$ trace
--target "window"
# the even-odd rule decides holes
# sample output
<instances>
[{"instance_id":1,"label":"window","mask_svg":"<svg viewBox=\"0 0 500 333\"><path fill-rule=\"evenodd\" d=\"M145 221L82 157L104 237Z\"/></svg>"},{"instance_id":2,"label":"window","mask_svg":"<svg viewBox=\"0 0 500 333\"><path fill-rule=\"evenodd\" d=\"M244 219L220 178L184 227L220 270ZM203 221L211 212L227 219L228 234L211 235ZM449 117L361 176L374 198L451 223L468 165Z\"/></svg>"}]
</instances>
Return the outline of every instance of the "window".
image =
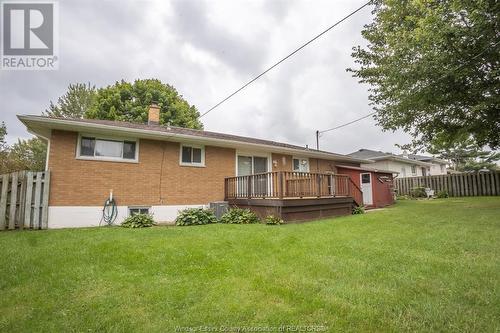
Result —
<instances>
[{"instance_id":1,"label":"window","mask_svg":"<svg viewBox=\"0 0 500 333\"><path fill-rule=\"evenodd\" d=\"M93 158L107 160L124 160L135 161L137 160L136 141L128 140L121 140L109 139L87 136L81 136L79 142L78 153L78 157Z\"/></svg>"},{"instance_id":2,"label":"window","mask_svg":"<svg viewBox=\"0 0 500 333\"><path fill-rule=\"evenodd\" d=\"M309 172L309 160L306 158L293 158L293 171L300 172Z\"/></svg>"},{"instance_id":3,"label":"window","mask_svg":"<svg viewBox=\"0 0 500 333\"><path fill-rule=\"evenodd\" d=\"M254 174L264 173L268 171L268 158L260 156L251 156L237 155L237 175L242 176Z\"/></svg>"},{"instance_id":4,"label":"window","mask_svg":"<svg viewBox=\"0 0 500 333\"><path fill-rule=\"evenodd\" d=\"M149 207L129 207L129 216L132 216L138 214L149 214Z\"/></svg>"},{"instance_id":5,"label":"window","mask_svg":"<svg viewBox=\"0 0 500 333\"><path fill-rule=\"evenodd\" d=\"M401 167L401 175L402 177L406 177L406 168L405 167Z\"/></svg>"},{"instance_id":6,"label":"window","mask_svg":"<svg viewBox=\"0 0 500 333\"><path fill-rule=\"evenodd\" d=\"M361 174L361 183L363 184L367 184L371 183L371 175L368 173L365 173Z\"/></svg>"},{"instance_id":7,"label":"window","mask_svg":"<svg viewBox=\"0 0 500 333\"><path fill-rule=\"evenodd\" d=\"M181 165L200 166L204 166L204 148L201 146L195 146L181 145Z\"/></svg>"},{"instance_id":8,"label":"window","mask_svg":"<svg viewBox=\"0 0 500 333\"><path fill-rule=\"evenodd\" d=\"M440 165L441 173L445 173L446 170L445 171L446 168L444 167L446 166L442 164Z\"/></svg>"},{"instance_id":9,"label":"window","mask_svg":"<svg viewBox=\"0 0 500 333\"><path fill-rule=\"evenodd\" d=\"M412 175L416 175L417 173L417 167L414 165L412 165L411 168Z\"/></svg>"}]
</instances>

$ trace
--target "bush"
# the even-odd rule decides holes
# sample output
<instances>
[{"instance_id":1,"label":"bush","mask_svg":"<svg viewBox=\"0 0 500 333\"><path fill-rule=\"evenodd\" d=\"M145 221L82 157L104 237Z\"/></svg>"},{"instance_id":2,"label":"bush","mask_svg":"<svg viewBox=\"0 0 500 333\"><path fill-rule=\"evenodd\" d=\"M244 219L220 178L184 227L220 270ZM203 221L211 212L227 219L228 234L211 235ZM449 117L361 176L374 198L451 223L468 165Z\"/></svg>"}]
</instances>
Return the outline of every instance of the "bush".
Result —
<instances>
[{"instance_id":1,"label":"bush","mask_svg":"<svg viewBox=\"0 0 500 333\"><path fill-rule=\"evenodd\" d=\"M122 227L131 228L139 228L150 227L156 224L153 219L152 215L146 214L135 214L126 218L121 225Z\"/></svg>"},{"instance_id":2,"label":"bush","mask_svg":"<svg viewBox=\"0 0 500 333\"><path fill-rule=\"evenodd\" d=\"M266 225L278 225L286 223L280 218L270 215L271 216L267 216L264 221Z\"/></svg>"},{"instance_id":3,"label":"bush","mask_svg":"<svg viewBox=\"0 0 500 333\"><path fill-rule=\"evenodd\" d=\"M214 214L213 210L200 208L190 208L184 210L180 212L175 221L176 225L180 226L199 225L203 225L218 222Z\"/></svg>"},{"instance_id":4,"label":"bush","mask_svg":"<svg viewBox=\"0 0 500 333\"><path fill-rule=\"evenodd\" d=\"M448 191L444 190L440 191L437 194L437 198L448 198L449 196L449 195Z\"/></svg>"},{"instance_id":5,"label":"bush","mask_svg":"<svg viewBox=\"0 0 500 333\"><path fill-rule=\"evenodd\" d=\"M415 187L417 188L413 188L410 192L410 196L413 198L426 198L427 196L426 192L424 187Z\"/></svg>"},{"instance_id":6,"label":"bush","mask_svg":"<svg viewBox=\"0 0 500 333\"><path fill-rule=\"evenodd\" d=\"M365 213L365 209L364 206L357 206L352 209L352 214L355 215L359 214L363 214Z\"/></svg>"},{"instance_id":7,"label":"bush","mask_svg":"<svg viewBox=\"0 0 500 333\"><path fill-rule=\"evenodd\" d=\"M407 195L397 195L396 198L396 200L408 200L411 198Z\"/></svg>"},{"instance_id":8,"label":"bush","mask_svg":"<svg viewBox=\"0 0 500 333\"><path fill-rule=\"evenodd\" d=\"M259 223L260 221L255 213L248 209L232 208L221 217L220 223L235 224L248 224Z\"/></svg>"}]
</instances>

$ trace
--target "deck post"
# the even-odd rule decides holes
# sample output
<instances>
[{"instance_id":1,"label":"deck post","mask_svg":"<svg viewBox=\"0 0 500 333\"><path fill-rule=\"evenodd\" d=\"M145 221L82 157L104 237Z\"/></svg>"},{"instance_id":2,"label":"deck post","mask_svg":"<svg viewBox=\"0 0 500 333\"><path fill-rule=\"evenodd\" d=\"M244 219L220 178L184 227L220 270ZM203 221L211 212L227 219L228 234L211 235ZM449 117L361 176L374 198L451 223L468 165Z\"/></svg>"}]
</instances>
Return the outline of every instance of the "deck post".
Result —
<instances>
[{"instance_id":1,"label":"deck post","mask_svg":"<svg viewBox=\"0 0 500 333\"><path fill-rule=\"evenodd\" d=\"M252 176L248 175L247 178L247 195L248 199L251 199L251 182Z\"/></svg>"},{"instance_id":2,"label":"deck post","mask_svg":"<svg viewBox=\"0 0 500 333\"><path fill-rule=\"evenodd\" d=\"M284 195L284 180L283 173L284 172L280 171L278 173L279 192L279 198L282 199L283 199Z\"/></svg>"}]
</instances>

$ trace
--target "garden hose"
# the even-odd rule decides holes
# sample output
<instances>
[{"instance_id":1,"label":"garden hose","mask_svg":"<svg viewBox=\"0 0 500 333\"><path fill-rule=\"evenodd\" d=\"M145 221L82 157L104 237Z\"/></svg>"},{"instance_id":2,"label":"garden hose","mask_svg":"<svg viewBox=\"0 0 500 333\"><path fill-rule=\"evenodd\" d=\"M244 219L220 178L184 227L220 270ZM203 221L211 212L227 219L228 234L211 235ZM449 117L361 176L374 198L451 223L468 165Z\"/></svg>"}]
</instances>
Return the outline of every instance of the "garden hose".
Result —
<instances>
[{"instance_id":1,"label":"garden hose","mask_svg":"<svg viewBox=\"0 0 500 333\"><path fill-rule=\"evenodd\" d=\"M117 210L117 206L115 200L111 197L106 200L103 207L102 216L99 225L100 226L103 221L108 225L113 225L113 224L117 217L118 212Z\"/></svg>"}]
</instances>

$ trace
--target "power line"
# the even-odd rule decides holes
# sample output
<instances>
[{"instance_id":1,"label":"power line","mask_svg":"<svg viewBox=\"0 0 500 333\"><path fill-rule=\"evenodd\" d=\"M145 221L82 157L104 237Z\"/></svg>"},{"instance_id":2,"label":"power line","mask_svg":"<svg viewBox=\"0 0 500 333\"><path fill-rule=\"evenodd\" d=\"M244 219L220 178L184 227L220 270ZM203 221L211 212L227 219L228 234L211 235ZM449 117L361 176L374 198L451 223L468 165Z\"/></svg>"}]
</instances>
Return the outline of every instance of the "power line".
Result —
<instances>
[{"instance_id":1,"label":"power line","mask_svg":"<svg viewBox=\"0 0 500 333\"><path fill-rule=\"evenodd\" d=\"M374 0L370 0L338 21L299 47L275 63L255 77L246 83L238 89L223 99L208 110L199 116L198 118L202 117L209 113L219 106L242 90L279 65L286 60L291 57L304 48L329 31L358 12L362 9L370 4Z\"/></svg>"},{"instance_id":2,"label":"power line","mask_svg":"<svg viewBox=\"0 0 500 333\"><path fill-rule=\"evenodd\" d=\"M369 117L377 113L378 112L373 112L364 116L338 126L317 132L320 134L334 130L344 127L359 121Z\"/></svg>"}]
</instances>

